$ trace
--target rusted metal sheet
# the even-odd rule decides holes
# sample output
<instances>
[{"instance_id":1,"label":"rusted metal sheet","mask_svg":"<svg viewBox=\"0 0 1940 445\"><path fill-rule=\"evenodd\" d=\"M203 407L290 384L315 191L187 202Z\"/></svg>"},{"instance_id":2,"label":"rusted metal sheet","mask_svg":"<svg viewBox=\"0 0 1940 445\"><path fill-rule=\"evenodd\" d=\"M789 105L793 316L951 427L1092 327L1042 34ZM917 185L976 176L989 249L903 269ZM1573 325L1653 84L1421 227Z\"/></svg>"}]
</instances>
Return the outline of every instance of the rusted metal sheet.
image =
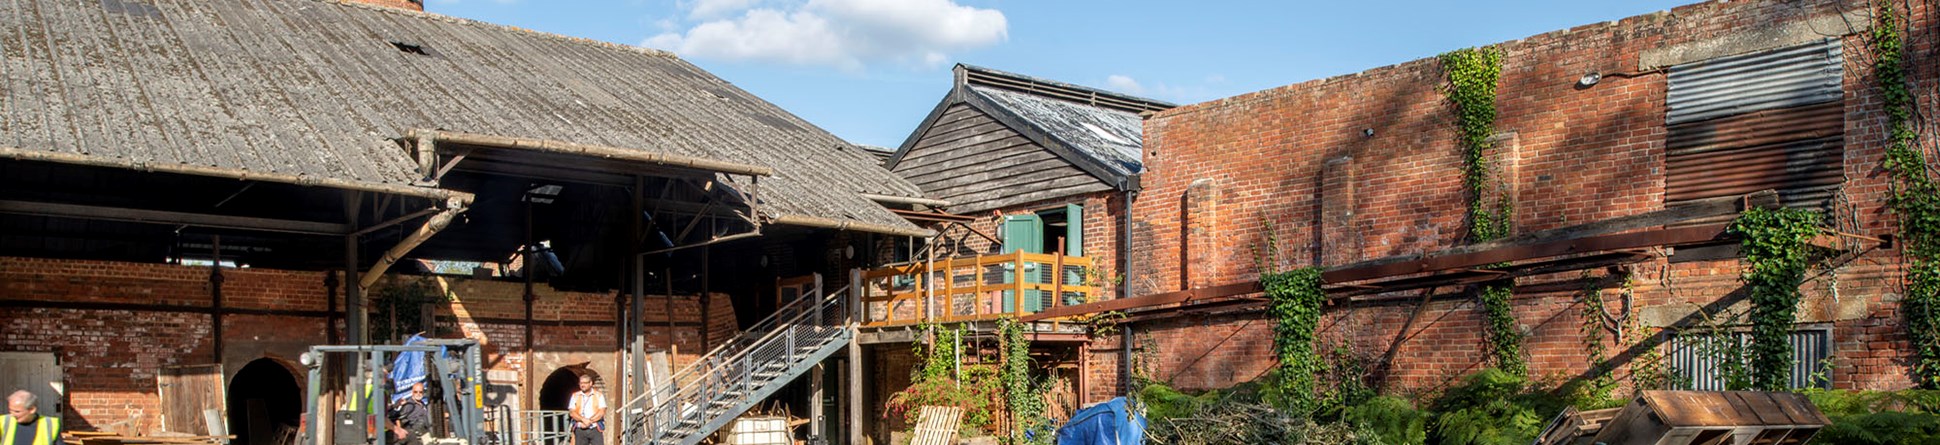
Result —
<instances>
[{"instance_id":1,"label":"rusted metal sheet","mask_svg":"<svg viewBox=\"0 0 1940 445\"><path fill-rule=\"evenodd\" d=\"M1710 197L1740 194L1757 190L1776 189L1787 206L1814 208L1821 206L1843 180L1843 143L1844 111L1843 102L1831 102L1816 105L1767 110L1742 115L1672 126L1667 139L1665 203L1672 204Z\"/></svg>"},{"instance_id":2,"label":"rusted metal sheet","mask_svg":"<svg viewBox=\"0 0 1940 445\"><path fill-rule=\"evenodd\" d=\"M1723 57L1671 67L1668 73L1667 123L1672 125L1717 118L1761 110L1794 107L1811 104L1838 101L1842 96L1841 80L1843 75L1840 40L1830 38L1811 43L1736 56Z\"/></svg>"}]
</instances>

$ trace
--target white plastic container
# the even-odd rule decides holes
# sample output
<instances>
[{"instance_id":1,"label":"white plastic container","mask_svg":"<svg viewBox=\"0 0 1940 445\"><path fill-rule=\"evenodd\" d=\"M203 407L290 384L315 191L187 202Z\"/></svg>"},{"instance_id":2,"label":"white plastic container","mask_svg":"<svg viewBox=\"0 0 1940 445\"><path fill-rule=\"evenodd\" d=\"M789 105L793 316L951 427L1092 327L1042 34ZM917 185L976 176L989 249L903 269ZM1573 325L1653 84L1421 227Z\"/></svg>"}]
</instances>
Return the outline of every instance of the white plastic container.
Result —
<instances>
[{"instance_id":1,"label":"white plastic container","mask_svg":"<svg viewBox=\"0 0 1940 445\"><path fill-rule=\"evenodd\" d=\"M792 445L792 440L788 426L788 419L784 417L743 417L736 420L729 425L726 441L726 445Z\"/></svg>"}]
</instances>

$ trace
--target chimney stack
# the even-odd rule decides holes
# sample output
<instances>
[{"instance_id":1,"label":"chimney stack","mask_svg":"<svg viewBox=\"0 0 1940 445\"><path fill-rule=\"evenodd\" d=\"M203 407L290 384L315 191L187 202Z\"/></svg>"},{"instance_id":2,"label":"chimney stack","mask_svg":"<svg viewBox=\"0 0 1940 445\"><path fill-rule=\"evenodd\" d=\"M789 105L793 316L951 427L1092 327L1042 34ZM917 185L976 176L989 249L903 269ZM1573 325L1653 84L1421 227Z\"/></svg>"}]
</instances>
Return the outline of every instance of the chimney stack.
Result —
<instances>
[{"instance_id":1,"label":"chimney stack","mask_svg":"<svg viewBox=\"0 0 1940 445\"><path fill-rule=\"evenodd\" d=\"M423 0L340 0L349 3L356 3L388 7L418 11L424 11Z\"/></svg>"}]
</instances>

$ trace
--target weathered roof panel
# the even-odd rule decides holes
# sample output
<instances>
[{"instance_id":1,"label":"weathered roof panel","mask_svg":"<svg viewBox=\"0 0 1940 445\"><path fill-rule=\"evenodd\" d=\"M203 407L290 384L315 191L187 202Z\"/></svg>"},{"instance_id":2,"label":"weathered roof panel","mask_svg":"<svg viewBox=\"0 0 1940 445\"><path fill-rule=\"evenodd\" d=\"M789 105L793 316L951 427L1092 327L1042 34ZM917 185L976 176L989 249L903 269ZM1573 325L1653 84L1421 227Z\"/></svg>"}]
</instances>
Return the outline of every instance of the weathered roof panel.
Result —
<instances>
[{"instance_id":1,"label":"weathered roof panel","mask_svg":"<svg viewBox=\"0 0 1940 445\"><path fill-rule=\"evenodd\" d=\"M969 86L971 92L1016 115L1048 136L1081 153L1120 176L1137 173L1141 170L1142 130L1142 118L1131 112L1087 105L994 88Z\"/></svg>"},{"instance_id":2,"label":"weathered roof panel","mask_svg":"<svg viewBox=\"0 0 1940 445\"><path fill-rule=\"evenodd\" d=\"M919 189L880 168L868 153L669 54L653 50L566 37L432 14L316 0L247 1L127 0L92 2L25 0L0 5L0 147L101 157L142 164L181 164L385 184L408 184L415 179L411 158L393 141L415 127L620 147L771 167L778 173L762 180L763 211L909 227L909 223L857 193L919 197Z\"/></svg>"}]
</instances>

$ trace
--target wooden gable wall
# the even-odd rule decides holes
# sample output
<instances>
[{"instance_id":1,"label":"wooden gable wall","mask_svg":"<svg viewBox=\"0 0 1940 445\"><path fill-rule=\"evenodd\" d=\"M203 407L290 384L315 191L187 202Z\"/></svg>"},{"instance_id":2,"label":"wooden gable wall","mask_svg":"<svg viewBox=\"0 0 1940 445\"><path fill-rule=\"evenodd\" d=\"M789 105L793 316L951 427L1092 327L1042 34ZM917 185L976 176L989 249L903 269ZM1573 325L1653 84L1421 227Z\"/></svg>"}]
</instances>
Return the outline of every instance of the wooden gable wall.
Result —
<instances>
[{"instance_id":1,"label":"wooden gable wall","mask_svg":"<svg viewBox=\"0 0 1940 445\"><path fill-rule=\"evenodd\" d=\"M1078 168L981 111L960 102L950 106L922 135L894 168L894 172L920 187L928 197L950 201L952 212L967 214L1076 195L1111 190L1108 184Z\"/></svg>"}]
</instances>

